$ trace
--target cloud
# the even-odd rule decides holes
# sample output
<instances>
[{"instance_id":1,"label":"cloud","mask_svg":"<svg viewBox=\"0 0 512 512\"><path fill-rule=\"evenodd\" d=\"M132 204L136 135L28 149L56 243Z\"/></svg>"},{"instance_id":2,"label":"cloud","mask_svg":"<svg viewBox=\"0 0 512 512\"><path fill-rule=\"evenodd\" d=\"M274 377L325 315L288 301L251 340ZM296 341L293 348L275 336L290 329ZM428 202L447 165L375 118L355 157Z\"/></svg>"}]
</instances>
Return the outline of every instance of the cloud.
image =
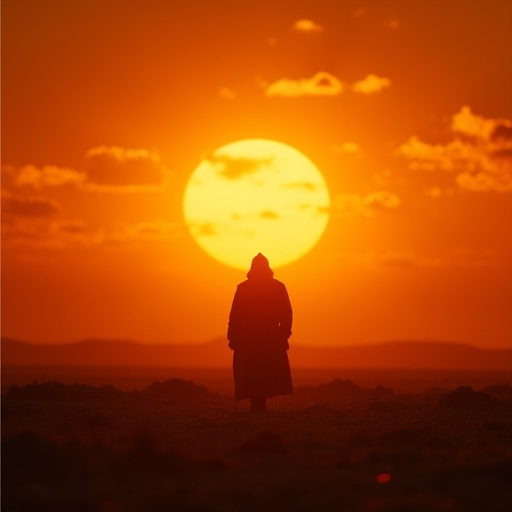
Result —
<instances>
[{"instance_id":1,"label":"cloud","mask_svg":"<svg viewBox=\"0 0 512 512\"><path fill-rule=\"evenodd\" d=\"M333 203L334 210L340 211L344 215L348 217L355 217L360 216L371 217L378 213L395 209L401 206L402 202L397 195L387 191L378 191L366 195L352 194L342 194L334 198Z\"/></svg>"},{"instance_id":2,"label":"cloud","mask_svg":"<svg viewBox=\"0 0 512 512\"><path fill-rule=\"evenodd\" d=\"M299 182L293 182L282 184L281 187L287 189L301 189L309 191L314 191L317 189L317 185L311 182L306 181L303 181Z\"/></svg>"},{"instance_id":3,"label":"cloud","mask_svg":"<svg viewBox=\"0 0 512 512\"><path fill-rule=\"evenodd\" d=\"M455 133L461 134L473 139L478 139L482 141L486 141L490 139L497 126L497 120L489 119L473 114L469 106L463 106L459 112L452 116L451 130Z\"/></svg>"},{"instance_id":4,"label":"cloud","mask_svg":"<svg viewBox=\"0 0 512 512\"><path fill-rule=\"evenodd\" d=\"M259 218L265 220L277 220L281 217L276 213L272 211L268 210L267 211L263 211L259 214Z\"/></svg>"},{"instance_id":5,"label":"cloud","mask_svg":"<svg viewBox=\"0 0 512 512\"><path fill-rule=\"evenodd\" d=\"M387 87L391 86L391 80L387 78L376 76L378 75L370 74L363 79L354 83L352 86L352 91L356 93L365 94L372 94L377 93Z\"/></svg>"},{"instance_id":6,"label":"cloud","mask_svg":"<svg viewBox=\"0 0 512 512\"><path fill-rule=\"evenodd\" d=\"M156 220L152 221L146 221L132 224L119 222L111 226L100 228L97 233L99 240L98 242L106 245L117 245L129 243L135 243L141 240L145 242L151 241L158 242L163 242L168 241L175 237L179 231L179 224L170 222L163 220Z\"/></svg>"},{"instance_id":7,"label":"cloud","mask_svg":"<svg viewBox=\"0 0 512 512\"><path fill-rule=\"evenodd\" d=\"M50 217L57 214L61 211L60 205L55 201L43 196L28 196L16 195L4 190L2 192L2 215L17 217L28 217L43 218Z\"/></svg>"},{"instance_id":8,"label":"cloud","mask_svg":"<svg viewBox=\"0 0 512 512\"><path fill-rule=\"evenodd\" d=\"M115 192L148 191L160 188L167 182L167 171L158 154L145 149L128 149L115 146L100 146L87 151L85 169L87 180L84 187L91 190Z\"/></svg>"},{"instance_id":9,"label":"cloud","mask_svg":"<svg viewBox=\"0 0 512 512\"><path fill-rule=\"evenodd\" d=\"M227 155L215 155L215 154L208 158L208 160L211 164L218 167L218 174L232 180L240 179L244 176L253 174L263 167L268 166L272 163L272 158L263 158L259 159L255 158L250 158L234 157Z\"/></svg>"},{"instance_id":10,"label":"cloud","mask_svg":"<svg viewBox=\"0 0 512 512\"><path fill-rule=\"evenodd\" d=\"M408 270L422 268L431 268L453 266L453 262L444 257L420 255L409 252L397 252L392 251L373 255L373 261L378 265L387 269Z\"/></svg>"},{"instance_id":11,"label":"cloud","mask_svg":"<svg viewBox=\"0 0 512 512\"><path fill-rule=\"evenodd\" d=\"M350 153L352 154L361 152L360 151L360 146L357 144L353 142L346 142L339 145L332 146L332 151L337 154Z\"/></svg>"},{"instance_id":12,"label":"cloud","mask_svg":"<svg viewBox=\"0 0 512 512\"><path fill-rule=\"evenodd\" d=\"M11 185L18 187L28 186L39 190L46 186L49 187L57 187L70 184L73 185L80 185L87 179L85 174L72 169L47 165L40 168L32 165L26 165L17 169L8 166L3 168L3 174L7 176Z\"/></svg>"},{"instance_id":13,"label":"cloud","mask_svg":"<svg viewBox=\"0 0 512 512\"><path fill-rule=\"evenodd\" d=\"M430 188L425 190L424 193L426 196L431 198L436 199L440 198L444 196L453 196L454 192L452 189L442 189L438 187L432 187Z\"/></svg>"},{"instance_id":14,"label":"cloud","mask_svg":"<svg viewBox=\"0 0 512 512\"><path fill-rule=\"evenodd\" d=\"M369 206L372 210L383 210L396 208L401 205L401 199L396 195L386 191L379 191L367 195L364 199L365 204Z\"/></svg>"},{"instance_id":15,"label":"cloud","mask_svg":"<svg viewBox=\"0 0 512 512\"><path fill-rule=\"evenodd\" d=\"M454 248L439 253L421 254L411 251L392 250L383 252L353 253L338 253L337 257L349 261L360 264L380 267L387 270L394 271L417 271L422 269L443 268L479 268L496 266L500 259L507 258L507 253L497 253L492 250L473 250L466 248Z\"/></svg>"},{"instance_id":16,"label":"cloud","mask_svg":"<svg viewBox=\"0 0 512 512\"><path fill-rule=\"evenodd\" d=\"M391 19L391 20L383 22L383 27L391 30L395 30L399 28L401 24L399 20L395 19Z\"/></svg>"},{"instance_id":17,"label":"cloud","mask_svg":"<svg viewBox=\"0 0 512 512\"><path fill-rule=\"evenodd\" d=\"M398 148L396 153L409 161L410 170L431 171L443 171L456 173L455 183L460 190L476 192L486 192L490 191L505 192L512 192L512 121L505 119L489 119L473 114L469 107L465 106L452 117L450 128L454 139L444 144L432 144L422 141L416 137L412 137Z\"/></svg>"},{"instance_id":18,"label":"cloud","mask_svg":"<svg viewBox=\"0 0 512 512\"><path fill-rule=\"evenodd\" d=\"M275 96L294 98L304 96L337 96L348 90L358 94L375 94L392 84L390 79L371 74L351 85L346 85L333 75L327 72L319 72L311 78L294 80L285 78L277 81L269 85L264 83L265 95L270 97Z\"/></svg>"},{"instance_id":19,"label":"cloud","mask_svg":"<svg viewBox=\"0 0 512 512\"><path fill-rule=\"evenodd\" d=\"M12 222L7 222L2 218L2 243L4 247L14 247L45 248L60 249L66 246L65 242L57 237L53 236L50 231L51 224L41 219L27 218L22 219L17 219Z\"/></svg>"},{"instance_id":20,"label":"cloud","mask_svg":"<svg viewBox=\"0 0 512 512\"><path fill-rule=\"evenodd\" d=\"M8 221L2 218L2 240L9 245L37 248L63 248L77 246L89 246L108 245L142 241L166 241L174 237L179 230L177 223L172 223L162 220L149 221L131 224L127 223L118 223L108 226L91 226L78 219L58 219L54 220L43 218L27 218L15 218Z\"/></svg>"},{"instance_id":21,"label":"cloud","mask_svg":"<svg viewBox=\"0 0 512 512\"><path fill-rule=\"evenodd\" d=\"M294 22L293 29L300 32L310 33L312 32L314 33L323 32L323 27L311 20L307 19L301 19Z\"/></svg>"},{"instance_id":22,"label":"cloud","mask_svg":"<svg viewBox=\"0 0 512 512\"><path fill-rule=\"evenodd\" d=\"M343 83L331 74L326 72L320 72L309 79L301 79L297 80L287 79L282 79L275 82L266 87L265 92L266 96L296 97L305 96L335 96L341 94L344 88Z\"/></svg>"},{"instance_id":23,"label":"cloud","mask_svg":"<svg viewBox=\"0 0 512 512\"><path fill-rule=\"evenodd\" d=\"M196 223L192 223L188 225L190 229L194 234L196 236L218 236L219 234L217 227L214 223L202 223L200 224Z\"/></svg>"},{"instance_id":24,"label":"cloud","mask_svg":"<svg viewBox=\"0 0 512 512\"><path fill-rule=\"evenodd\" d=\"M69 185L75 186L83 190L105 192L128 192L157 191L167 184L169 176L168 170L156 153L143 149L129 149L112 146L101 146L89 150L86 154L84 171L50 165L39 167L32 165L26 165L16 168L12 166L2 166L2 179L6 187L31 187L38 190L48 187L59 187Z\"/></svg>"},{"instance_id":25,"label":"cloud","mask_svg":"<svg viewBox=\"0 0 512 512\"><path fill-rule=\"evenodd\" d=\"M233 90L228 87L224 87L219 90L219 96L224 99L229 100L233 100L236 98L236 94Z\"/></svg>"},{"instance_id":26,"label":"cloud","mask_svg":"<svg viewBox=\"0 0 512 512\"><path fill-rule=\"evenodd\" d=\"M173 236L178 230L178 226L176 223L172 223L162 220L141 222L129 226L128 231L131 234L132 238L148 240L166 240Z\"/></svg>"}]
</instances>

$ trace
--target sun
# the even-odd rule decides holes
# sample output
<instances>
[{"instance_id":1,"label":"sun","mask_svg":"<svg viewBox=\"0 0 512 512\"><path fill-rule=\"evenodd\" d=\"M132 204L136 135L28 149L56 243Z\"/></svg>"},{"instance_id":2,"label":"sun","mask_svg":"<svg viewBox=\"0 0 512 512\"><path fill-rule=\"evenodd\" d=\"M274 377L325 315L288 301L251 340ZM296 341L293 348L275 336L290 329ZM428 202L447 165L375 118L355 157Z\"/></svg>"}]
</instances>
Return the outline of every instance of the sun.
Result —
<instances>
[{"instance_id":1,"label":"sun","mask_svg":"<svg viewBox=\"0 0 512 512\"><path fill-rule=\"evenodd\" d=\"M189 179L184 195L183 204L185 221L192 236L204 251L219 262L234 268L247 269L253 257L259 252L267 256L272 267L281 267L297 260L310 251L322 236L328 221L329 195L323 176L311 160L294 148L280 142L258 139L249 139L231 143L219 148L201 162Z\"/></svg>"}]
</instances>

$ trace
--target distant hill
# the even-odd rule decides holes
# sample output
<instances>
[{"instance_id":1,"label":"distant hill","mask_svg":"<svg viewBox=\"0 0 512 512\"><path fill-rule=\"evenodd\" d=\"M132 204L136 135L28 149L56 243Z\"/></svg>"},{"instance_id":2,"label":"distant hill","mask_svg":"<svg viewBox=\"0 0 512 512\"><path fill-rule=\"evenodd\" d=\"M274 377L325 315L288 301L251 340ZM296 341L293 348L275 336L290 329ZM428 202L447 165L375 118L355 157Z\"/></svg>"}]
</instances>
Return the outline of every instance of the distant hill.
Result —
<instances>
[{"instance_id":1,"label":"distant hill","mask_svg":"<svg viewBox=\"0 0 512 512\"><path fill-rule=\"evenodd\" d=\"M2 365L67 366L113 366L134 367L155 366L200 368L205 367L229 367L231 363L231 352L228 348L226 340L222 339L202 344L144 344L131 341L89 340L66 344L34 344L3 338L1 347ZM292 367L329 368L393 369L512 370L512 349L487 349L457 343L420 341L397 341L371 345L322 347L292 345L289 354Z\"/></svg>"}]
</instances>

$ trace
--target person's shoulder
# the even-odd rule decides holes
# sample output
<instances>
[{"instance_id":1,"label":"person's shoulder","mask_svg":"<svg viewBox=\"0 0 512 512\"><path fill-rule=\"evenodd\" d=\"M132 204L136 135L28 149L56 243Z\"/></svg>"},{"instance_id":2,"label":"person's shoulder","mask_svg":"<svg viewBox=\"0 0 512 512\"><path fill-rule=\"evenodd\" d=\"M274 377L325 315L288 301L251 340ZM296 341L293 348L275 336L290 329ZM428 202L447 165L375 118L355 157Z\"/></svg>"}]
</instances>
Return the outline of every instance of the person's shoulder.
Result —
<instances>
[{"instance_id":1,"label":"person's shoulder","mask_svg":"<svg viewBox=\"0 0 512 512\"><path fill-rule=\"evenodd\" d=\"M249 281L247 278L246 280L238 284L237 287L239 289L243 289L248 286Z\"/></svg>"},{"instance_id":2,"label":"person's shoulder","mask_svg":"<svg viewBox=\"0 0 512 512\"><path fill-rule=\"evenodd\" d=\"M286 287L284 283L276 279L273 279L274 286L277 288L286 289Z\"/></svg>"}]
</instances>

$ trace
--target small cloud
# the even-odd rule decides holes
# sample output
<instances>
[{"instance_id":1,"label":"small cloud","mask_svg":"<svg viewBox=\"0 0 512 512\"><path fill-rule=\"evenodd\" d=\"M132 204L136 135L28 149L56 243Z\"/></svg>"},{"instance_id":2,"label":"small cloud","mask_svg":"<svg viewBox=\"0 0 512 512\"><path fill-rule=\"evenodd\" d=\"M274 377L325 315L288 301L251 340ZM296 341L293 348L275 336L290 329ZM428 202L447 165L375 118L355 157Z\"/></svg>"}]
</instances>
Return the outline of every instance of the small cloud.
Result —
<instances>
[{"instance_id":1,"label":"small cloud","mask_svg":"<svg viewBox=\"0 0 512 512\"><path fill-rule=\"evenodd\" d=\"M103 242L105 238L105 228L96 229L91 229L86 223L81 220L75 219L62 219L51 223L47 236L54 241L54 246L59 247L67 247L75 245L86 246L92 246L97 245Z\"/></svg>"},{"instance_id":2,"label":"small cloud","mask_svg":"<svg viewBox=\"0 0 512 512\"><path fill-rule=\"evenodd\" d=\"M201 237L206 236L210 237L211 236L218 236L219 233L214 223L203 223L201 224L193 223L188 226L195 236L199 236Z\"/></svg>"},{"instance_id":3,"label":"small cloud","mask_svg":"<svg viewBox=\"0 0 512 512\"><path fill-rule=\"evenodd\" d=\"M20 217L6 225L3 218L2 235L2 240L7 246L26 247L36 249L61 249L73 245L90 245L99 243L101 240L97 233L90 232L82 221L66 219L52 220L46 217Z\"/></svg>"},{"instance_id":4,"label":"small cloud","mask_svg":"<svg viewBox=\"0 0 512 512\"><path fill-rule=\"evenodd\" d=\"M52 235L49 229L49 224L39 219L32 219L27 218L23 219L19 219L15 222L6 224L4 218L2 221L2 245L12 247L22 247L34 249L63 249L66 245L64 241Z\"/></svg>"},{"instance_id":5,"label":"small cloud","mask_svg":"<svg viewBox=\"0 0 512 512\"><path fill-rule=\"evenodd\" d=\"M333 202L334 208L343 214L348 217L358 217L356 216L372 217L376 214L395 209L402 204L401 199L396 195L386 191L378 191L367 195L351 194L343 194L336 197Z\"/></svg>"},{"instance_id":6,"label":"small cloud","mask_svg":"<svg viewBox=\"0 0 512 512\"><path fill-rule=\"evenodd\" d=\"M360 146L357 144L353 142L346 142L339 145L334 146L332 147L332 151L337 154L352 153L352 154L360 152Z\"/></svg>"},{"instance_id":7,"label":"small cloud","mask_svg":"<svg viewBox=\"0 0 512 512\"><path fill-rule=\"evenodd\" d=\"M2 215L18 217L28 217L43 218L52 216L60 213L61 209L57 202L43 196L28 196L16 195L4 190L2 193Z\"/></svg>"},{"instance_id":8,"label":"small cloud","mask_svg":"<svg viewBox=\"0 0 512 512\"><path fill-rule=\"evenodd\" d=\"M381 266L389 269L406 270L425 268L431 268L444 267L450 265L451 263L448 258L444 257L423 256L409 252L395 252L391 251L386 253L374 255L374 262Z\"/></svg>"},{"instance_id":9,"label":"small cloud","mask_svg":"<svg viewBox=\"0 0 512 512\"><path fill-rule=\"evenodd\" d=\"M452 116L451 131L468 137L483 140L489 140L497 125L496 120L490 119L485 119L484 117L473 114L469 106L463 106L459 112Z\"/></svg>"},{"instance_id":10,"label":"small cloud","mask_svg":"<svg viewBox=\"0 0 512 512\"><path fill-rule=\"evenodd\" d=\"M453 134L453 139L445 144L432 144L421 141L416 137L412 137L398 148L396 153L409 160L409 168L413 170L430 171L442 171L456 173L455 182L459 189L474 192L486 192L490 191L505 192L512 192L512 121L505 119L489 119L473 114L469 107L465 106L453 116L450 128Z\"/></svg>"},{"instance_id":11,"label":"small cloud","mask_svg":"<svg viewBox=\"0 0 512 512\"><path fill-rule=\"evenodd\" d=\"M42 248L63 249L75 246L83 247L124 243L150 240L159 241L169 240L178 230L177 225L162 220L142 222L133 224L125 223L117 223L107 226L91 227L81 220L77 219L61 219L53 220L45 218L27 218L17 218L10 222L6 223L6 219L2 219L2 241L11 246L21 246L35 248Z\"/></svg>"},{"instance_id":12,"label":"small cloud","mask_svg":"<svg viewBox=\"0 0 512 512\"><path fill-rule=\"evenodd\" d=\"M282 185L282 188L291 189L302 189L310 191L313 191L317 189L317 187L314 183L303 181L305 182L300 182L286 183Z\"/></svg>"},{"instance_id":13,"label":"small cloud","mask_svg":"<svg viewBox=\"0 0 512 512\"><path fill-rule=\"evenodd\" d=\"M12 181L12 185L18 187L29 186L39 190L45 186L52 187L56 187L69 184L74 185L79 185L83 183L86 178L85 174L72 169L47 165L40 168L30 165L26 165L16 169L11 168Z\"/></svg>"},{"instance_id":14,"label":"small cloud","mask_svg":"<svg viewBox=\"0 0 512 512\"><path fill-rule=\"evenodd\" d=\"M461 189L474 192L486 192L491 191L508 192L512 191L512 174L505 174L498 177L485 172L479 172L475 173L469 172L462 172L456 176L456 183Z\"/></svg>"},{"instance_id":15,"label":"small cloud","mask_svg":"<svg viewBox=\"0 0 512 512\"><path fill-rule=\"evenodd\" d=\"M401 201L399 197L392 193L385 191L380 191L369 194L365 197L364 201L370 208L375 210L390 209L396 208L401 205Z\"/></svg>"},{"instance_id":16,"label":"small cloud","mask_svg":"<svg viewBox=\"0 0 512 512\"><path fill-rule=\"evenodd\" d=\"M309 79L301 79L297 80L287 79L282 79L269 85L265 91L265 96L297 97L304 96L335 96L342 93L344 87L341 81L328 72L320 72Z\"/></svg>"},{"instance_id":17,"label":"small cloud","mask_svg":"<svg viewBox=\"0 0 512 512\"><path fill-rule=\"evenodd\" d=\"M65 233L69 235L82 235L87 232L87 226L83 221L79 220L69 219L65 219L53 223L52 225L54 230L58 232Z\"/></svg>"},{"instance_id":18,"label":"small cloud","mask_svg":"<svg viewBox=\"0 0 512 512\"><path fill-rule=\"evenodd\" d=\"M163 220L156 221L135 223L130 230L134 238L139 238L153 240L162 240L169 239L177 230L177 225Z\"/></svg>"},{"instance_id":19,"label":"small cloud","mask_svg":"<svg viewBox=\"0 0 512 512\"><path fill-rule=\"evenodd\" d=\"M219 96L224 99L229 100L233 100L237 97L234 91L228 87L224 87L219 90Z\"/></svg>"},{"instance_id":20,"label":"small cloud","mask_svg":"<svg viewBox=\"0 0 512 512\"><path fill-rule=\"evenodd\" d=\"M169 240L178 230L177 225L163 220L156 220L154 221L148 221L131 224L127 223L119 223L109 229L102 229L102 241L108 243L120 243L139 240L152 241L162 241Z\"/></svg>"},{"instance_id":21,"label":"small cloud","mask_svg":"<svg viewBox=\"0 0 512 512\"><path fill-rule=\"evenodd\" d=\"M311 20L307 19L302 19L296 21L293 26L294 30L301 32L312 33L310 32L317 33L323 31L323 27Z\"/></svg>"},{"instance_id":22,"label":"small cloud","mask_svg":"<svg viewBox=\"0 0 512 512\"><path fill-rule=\"evenodd\" d=\"M83 187L92 190L110 192L130 192L155 190L162 187L167 181L167 171L158 154L145 149L128 149L115 146L101 146L88 151L86 155L86 172L87 180Z\"/></svg>"},{"instance_id":23,"label":"small cloud","mask_svg":"<svg viewBox=\"0 0 512 512\"><path fill-rule=\"evenodd\" d=\"M266 220L277 220L280 218L278 214L272 211L263 211L259 214L259 218Z\"/></svg>"},{"instance_id":24,"label":"small cloud","mask_svg":"<svg viewBox=\"0 0 512 512\"><path fill-rule=\"evenodd\" d=\"M396 19L391 19L393 20L386 21L383 23L383 27L384 27L391 30L397 30L400 26L401 25L400 21Z\"/></svg>"},{"instance_id":25,"label":"small cloud","mask_svg":"<svg viewBox=\"0 0 512 512\"><path fill-rule=\"evenodd\" d=\"M455 192L451 189L442 189L438 187L432 187L424 191L425 196L432 198L432 199L436 199L440 198L444 196L453 196Z\"/></svg>"},{"instance_id":26,"label":"small cloud","mask_svg":"<svg viewBox=\"0 0 512 512\"><path fill-rule=\"evenodd\" d=\"M169 173L157 154L144 149L127 149L114 146L109 147L101 146L87 151L84 171L49 165L39 167L28 165L16 168L12 166L2 166L2 178L9 188L16 187L31 187L39 190L45 187L59 187L67 185L72 185L83 190L106 192L135 192L160 190L168 181Z\"/></svg>"},{"instance_id":27,"label":"small cloud","mask_svg":"<svg viewBox=\"0 0 512 512\"><path fill-rule=\"evenodd\" d=\"M272 163L272 158L258 159L232 157L228 155L214 155L207 159L213 165L218 167L218 174L232 180L239 179L244 176L253 174L258 171L263 167L268 166Z\"/></svg>"},{"instance_id":28,"label":"small cloud","mask_svg":"<svg viewBox=\"0 0 512 512\"><path fill-rule=\"evenodd\" d=\"M388 253L382 254L376 258L379 265L387 268L400 269L411 269L417 266L418 261L412 254L408 253L401 253L392 252Z\"/></svg>"},{"instance_id":29,"label":"small cloud","mask_svg":"<svg viewBox=\"0 0 512 512\"><path fill-rule=\"evenodd\" d=\"M354 83L352 86L352 91L357 93L364 94L373 94L379 92L383 89L391 85L390 79L378 76L373 74L369 74L363 79Z\"/></svg>"}]
</instances>

